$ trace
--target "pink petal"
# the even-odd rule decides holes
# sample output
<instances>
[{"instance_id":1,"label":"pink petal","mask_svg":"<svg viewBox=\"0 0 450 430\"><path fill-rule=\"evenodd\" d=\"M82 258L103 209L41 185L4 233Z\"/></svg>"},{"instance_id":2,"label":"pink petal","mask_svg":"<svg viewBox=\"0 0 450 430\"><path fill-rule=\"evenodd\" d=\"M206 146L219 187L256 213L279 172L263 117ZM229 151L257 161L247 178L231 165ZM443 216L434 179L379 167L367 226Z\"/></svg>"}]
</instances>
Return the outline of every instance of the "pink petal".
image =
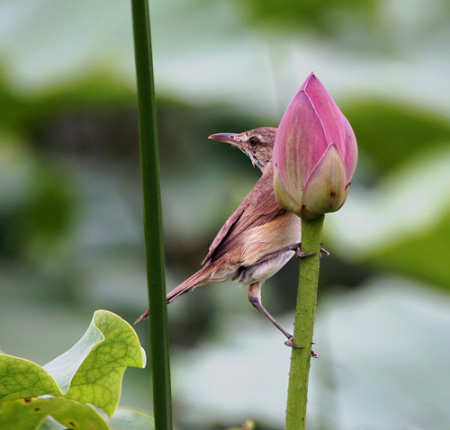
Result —
<instances>
[{"instance_id":1,"label":"pink petal","mask_svg":"<svg viewBox=\"0 0 450 430\"><path fill-rule=\"evenodd\" d=\"M280 178L291 193L301 194L303 188L310 174L322 156L327 147L326 140L322 124L306 94L301 89L295 96L289 105L281 120L276 136L273 158L275 164L278 168L280 173Z\"/></svg>"},{"instance_id":2,"label":"pink petal","mask_svg":"<svg viewBox=\"0 0 450 430\"><path fill-rule=\"evenodd\" d=\"M298 194L295 200L291 195L286 189L283 182L280 177L280 174L276 166L274 166L274 179L273 183L274 191L276 199L282 208L292 212L297 213L301 205L301 199L298 199Z\"/></svg>"},{"instance_id":3,"label":"pink petal","mask_svg":"<svg viewBox=\"0 0 450 430\"><path fill-rule=\"evenodd\" d=\"M327 150L313 172L305 187L303 197L303 206L301 214L302 218L312 219L329 212L337 211L345 202L347 195L346 167L336 144L332 144Z\"/></svg>"},{"instance_id":4,"label":"pink petal","mask_svg":"<svg viewBox=\"0 0 450 430\"><path fill-rule=\"evenodd\" d=\"M346 166L347 178L347 183L350 183L356 168L358 157L358 150L356 138L352 128L350 124L344 115L342 115L343 117L345 129L345 144L343 148L342 155Z\"/></svg>"},{"instance_id":5,"label":"pink petal","mask_svg":"<svg viewBox=\"0 0 450 430\"><path fill-rule=\"evenodd\" d=\"M317 77L313 74L311 74L304 83L302 87L310 100L313 107L321 121L324 129L327 143L332 144L333 143L337 145L340 152L342 153L342 147L344 146L345 138L345 128L343 123L342 114L336 103Z\"/></svg>"}]
</instances>

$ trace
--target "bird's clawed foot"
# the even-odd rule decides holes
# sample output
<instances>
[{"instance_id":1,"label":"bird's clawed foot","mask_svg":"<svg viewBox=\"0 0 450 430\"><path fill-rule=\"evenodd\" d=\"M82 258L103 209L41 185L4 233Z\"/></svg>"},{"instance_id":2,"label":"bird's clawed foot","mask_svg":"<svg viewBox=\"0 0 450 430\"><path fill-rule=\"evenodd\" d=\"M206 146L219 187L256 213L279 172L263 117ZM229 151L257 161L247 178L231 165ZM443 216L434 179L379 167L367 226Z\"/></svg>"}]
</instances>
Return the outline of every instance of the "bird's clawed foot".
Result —
<instances>
[{"instance_id":1,"label":"bird's clawed foot","mask_svg":"<svg viewBox=\"0 0 450 430\"><path fill-rule=\"evenodd\" d=\"M296 254L298 258L303 258L311 256L316 255L316 253L306 253L302 251L301 247L301 243L299 243L296 247ZM320 257L324 254L328 256L331 254L324 248L320 248Z\"/></svg>"},{"instance_id":2,"label":"bird's clawed foot","mask_svg":"<svg viewBox=\"0 0 450 430\"><path fill-rule=\"evenodd\" d=\"M297 349L303 349L305 346L298 346L294 344L293 339L293 335L283 328L263 306L261 302L261 290L262 282L255 282L249 286L248 294L248 298L251 304L269 320L287 339L285 343L286 346ZM318 354L313 350L311 350L311 356L317 359Z\"/></svg>"},{"instance_id":3,"label":"bird's clawed foot","mask_svg":"<svg viewBox=\"0 0 450 430\"><path fill-rule=\"evenodd\" d=\"M287 341L284 342L285 345L292 348L297 349L303 349L306 347L302 346L298 346L293 343L293 336L289 336ZM314 358L318 358L319 356L312 348L311 350L311 357ZM316 342L312 342L313 344Z\"/></svg>"},{"instance_id":4,"label":"bird's clawed foot","mask_svg":"<svg viewBox=\"0 0 450 430\"><path fill-rule=\"evenodd\" d=\"M301 250L300 246L297 248L296 255L299 258L304 258L309 257L317 254L315 253L305 253L302 251Z\"/></svg>"},{"instance_id":5,"label":"bird's clawed foot","mask_svg":"<svg viewBox=\"0 0 450 430\"><path fill-rule=\"evenodd\" d=\"M293 343L293 336L290 336L287 341L284 342L285 345L292 348L297 349L303 349L306 347L302 346L298 346Z\"/></svg>"}]
</instances>

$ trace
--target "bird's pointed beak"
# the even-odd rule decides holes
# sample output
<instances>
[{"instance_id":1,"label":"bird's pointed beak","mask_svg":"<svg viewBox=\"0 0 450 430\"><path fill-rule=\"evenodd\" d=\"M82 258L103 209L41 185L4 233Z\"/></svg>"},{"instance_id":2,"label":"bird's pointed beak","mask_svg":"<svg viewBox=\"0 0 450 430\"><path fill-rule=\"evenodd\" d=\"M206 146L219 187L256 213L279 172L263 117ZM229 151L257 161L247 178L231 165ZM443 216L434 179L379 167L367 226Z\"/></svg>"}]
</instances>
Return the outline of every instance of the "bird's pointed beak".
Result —
<instances>
[{"instance_id":1,"label":"bird's pointed beak","mask_svg":"<svg viewBox=\"0 0 450 430\"><path fill-rule=\"evenodd\" d=\"M247 155L250 159L253 165L257 165L258 161L256 157L253 153L251 148L248 142L248 135L247 131L242 133L219 133L211 135L207 138L214 140L226 142L239 149Z\"/></svg>"},{"instance_id":2,"label":"bird's pointed beak","mask_svg":"<svg viewBox=\"0 0 450 430\"><path fill-rule=\"evenodd\" d=\"M211 135L208 138L212 140L220 141L228 143L240 149L245 152L246 152L248 148L247 144L243 141L243 135L238 133L219 133Z\"/></svg>"},{"instance_id":3,"label":"bird's pointed beak","mask_svg":"<svg viewBox=\"0 0 450 430\"><path fill-rule=\"evenodd\" d=\"M235 145L239 142L234 138L239 134L235 133L218 133L209 136L208 139L219 141L221 141Z\"/></svg>"}]
</instances>

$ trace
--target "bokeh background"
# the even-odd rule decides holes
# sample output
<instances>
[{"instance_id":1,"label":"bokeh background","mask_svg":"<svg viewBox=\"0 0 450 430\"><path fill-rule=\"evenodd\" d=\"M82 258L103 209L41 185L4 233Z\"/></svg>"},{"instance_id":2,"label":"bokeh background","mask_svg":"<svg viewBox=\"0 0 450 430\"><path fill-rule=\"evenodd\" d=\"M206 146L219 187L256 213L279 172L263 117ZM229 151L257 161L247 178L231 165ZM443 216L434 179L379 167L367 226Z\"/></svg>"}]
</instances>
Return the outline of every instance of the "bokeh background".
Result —
<instances>
[{"instance_id":1,"label":"bokeh background","mask_svg":"<svg viewBox=\"0 0 450 430\"><path fill-rule=\"evenodd\" d=\"M242 153L206 137L215 132L239 132L259 126L276 126L291 98L312 70L321 79L353 126L359 143L360 160L346 206L338 213L327 216L324 243L332 256L323 258L315 340L320 358L312 363L308 426L314 430L448 429L450 384L450 77L450 3L445 0L348 0L337 2L292 0L280 2L269 0L176 0L150 2L159 129L168 290L197 270L216 232L260 176ZM5 352L44 364L73 345L87 328L95 309L109 309L131 322L147 307L136 109L135 78L129 2L98 0L57 1L45 0L1 0L0 9L0 347ZM246 288L228 284L200 288L169 306L175 416L178 429L221 429L253 418L261 430L283 429L290 352L279 333L247 303ZM292 326L299 262L293 261L264 286L264 304L287 328ZM128 369L121 404L150 410L149 370ZM147 350L148 326L143 322L136 328Z\"/></svg>"}]
</instances>

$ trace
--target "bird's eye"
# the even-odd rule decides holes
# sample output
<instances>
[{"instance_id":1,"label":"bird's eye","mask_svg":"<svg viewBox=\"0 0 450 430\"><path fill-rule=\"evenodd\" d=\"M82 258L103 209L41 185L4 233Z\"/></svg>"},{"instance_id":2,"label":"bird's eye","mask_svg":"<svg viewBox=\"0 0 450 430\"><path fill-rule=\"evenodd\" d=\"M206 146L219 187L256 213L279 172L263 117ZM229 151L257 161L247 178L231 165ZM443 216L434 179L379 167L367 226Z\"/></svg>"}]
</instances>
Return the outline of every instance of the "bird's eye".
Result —
<instances>
[{"instance_id":1,"label":"bird's eye","mask_svg":"<svg viewBox=\"0 0 450 430\"><path fill-rule=\"evenodd\" d=\"M249 140L249 142L252 146L257 144L259 143L259 139L255 136L252 136Z\"/></svg>"}]
</instances>

